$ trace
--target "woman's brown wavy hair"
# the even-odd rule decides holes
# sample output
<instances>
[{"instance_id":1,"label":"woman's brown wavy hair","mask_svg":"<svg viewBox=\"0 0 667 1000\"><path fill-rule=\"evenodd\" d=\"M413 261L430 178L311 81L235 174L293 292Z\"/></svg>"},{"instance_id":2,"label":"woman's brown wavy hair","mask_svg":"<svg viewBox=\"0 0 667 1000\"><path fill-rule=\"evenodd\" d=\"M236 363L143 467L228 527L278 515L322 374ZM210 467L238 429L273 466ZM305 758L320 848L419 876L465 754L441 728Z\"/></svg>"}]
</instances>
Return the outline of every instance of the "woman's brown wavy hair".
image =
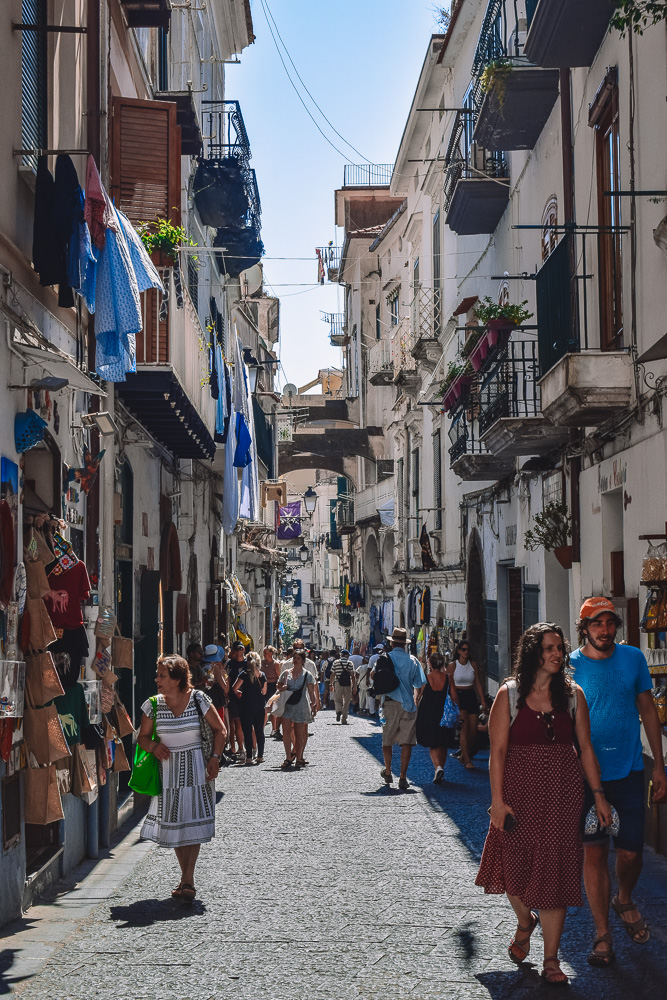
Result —
<instances>
[{"instance_id":1,"label":"woman's brown wavy hair","mask_svg":"<svg viewBox=\"0 0 667 1000\"><path fill-rule=\"evenodd\" d=\"M565 671L569 664L569 645L560 626L554 623L541 622L529 627L522 635L519 641L513 667L513 674L517 681L518 707L524 706L533 685L540 663L543 635L550 633L558 634L563 644L564 654L563 663L558 673L552 676L550 684L551 701L555 711L567 711L568 697L572 690L572 684Z\"/></svg>"}]
</instances>

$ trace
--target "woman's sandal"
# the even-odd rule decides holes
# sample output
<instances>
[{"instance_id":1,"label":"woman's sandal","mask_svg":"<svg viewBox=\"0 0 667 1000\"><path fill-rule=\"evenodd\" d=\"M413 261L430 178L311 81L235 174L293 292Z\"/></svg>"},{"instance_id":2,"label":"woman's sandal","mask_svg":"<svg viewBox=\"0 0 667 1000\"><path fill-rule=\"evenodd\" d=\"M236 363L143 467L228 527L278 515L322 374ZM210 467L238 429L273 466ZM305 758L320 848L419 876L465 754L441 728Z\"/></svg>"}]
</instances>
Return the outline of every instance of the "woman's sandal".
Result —
<instances>
[{"instance_id":1,"label":"woman's sandal","mask_svg":"<svg viewBox=\"0 0 667 1000\"><path fill-rule=\"evenodd\" d=\"M606 932L604 935L595 938L587 960L589 965L601 968L606 968L614 962L615 958L615 953L612 944L612 936L610 932ZM608 945L607 951L596 951L597 946L601 943Z\"/></svg>"},{"instance_id":2,"label":"woman's sandal","mask_svg":"<svg viewBox=\"0 0 667 1000\"><path fill-rule=\"evenodd\" d=\"M286 758L284 762L280 766L281 770L286 771L293 769L294 759L292 758Z\"/></svg>"},{"instance_id":3,"label":"woman's sandal","mask_svg":"<svg viewBox=\"0 0 667 1000\"><path fill-rule=\"evenodd\" d=\"M531 922L529 926L525 927L519 924L517 926L518 931L527 932L527 937L520 938L515 934L508 948L508 954L511 961L518 965L522 964L528 956L530 947L530 938L537 925L539 918L537 913L531 910ZM524 945L529 945L525 949Z\"/></svg>"},{"instance_id":4,"label":"woman's sandal","mask_svg":"<svg viewBox=\"0 0 667 1000\"><path fill-rule=\"evenodd\" d=\"M644 918L640 916L638 920L631 922L624 919L622 914L628 911L637 909L636 904L632 901L626 904L622 904L617 894L611 901L612 907L618 915L628 935L633 942L639 944L644 944L648 942L650 938L650 932L648 924ZM639 939L636 935L645 935Z\"/></svg>"},{"instance_id":5,"label":"woman's sandal","mask_svg":"<svg viewBox=\"0 0 667 1000\"><path fill-rule=\"evenodd\" d=\"M300 759L296 761L301 767L306 766L310 763L308 761L304 759Z\"/></svg>"},{"instance_id":6,"label":"woman's sandal","mask_svg":"<svg viewBox=\"0 0 667 1000\"><path fill-rule=\"evenodd\" d=\"M560 968L559 960L557 956L546 956L543 960L543 968L541 976L545 981L547 985L554 986L565 986L569 984L569 980L566 974ZM549 962L550 967L546 968Z\"/></svg>"},{"instance_id":7,"label":"woman's sandal","mask_svg":"<svg viewBox=\"0 0 667 1000\"><path fill-rule=\"evenodd\" d=\"M192 902L196 895L196 891L194 885L185 883L181 884L181 890L180 895L185 901Z\"/></svg>"},{"instance_id":8,"label":"woman's sandal","mask_svg":"<svg viewBox=\"0 0 667 1000\"><path fill-rule=\"evenodd\" d=\"M172 898L181 898L182 896L183 883L179 883L179 885L172 890L171 893Z\"/></svg>"}]
</instances>

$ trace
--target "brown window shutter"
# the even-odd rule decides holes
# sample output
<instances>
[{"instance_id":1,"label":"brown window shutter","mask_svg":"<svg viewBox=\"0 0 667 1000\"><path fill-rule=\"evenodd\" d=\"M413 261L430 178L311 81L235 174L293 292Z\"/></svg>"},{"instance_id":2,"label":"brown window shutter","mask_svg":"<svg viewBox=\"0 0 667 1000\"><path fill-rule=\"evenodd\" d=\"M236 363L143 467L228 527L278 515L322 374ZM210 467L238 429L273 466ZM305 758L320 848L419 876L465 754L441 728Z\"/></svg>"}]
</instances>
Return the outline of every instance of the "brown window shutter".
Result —
<instances>
[{"instance_id":1,"label":"brown window shutter","mask_svg":"<svg viewBox=\"0 0 667 1000\"><path fill-rule=\"evenodd\" d=\"M112 106L112 145L110 194L115 203L128 217L134 225L160 217L170 219L174 225L180 225L181 165L181 130L176 123L177 105L169 102L140 100L114 96Z\"/></svg>"}]
</instances>

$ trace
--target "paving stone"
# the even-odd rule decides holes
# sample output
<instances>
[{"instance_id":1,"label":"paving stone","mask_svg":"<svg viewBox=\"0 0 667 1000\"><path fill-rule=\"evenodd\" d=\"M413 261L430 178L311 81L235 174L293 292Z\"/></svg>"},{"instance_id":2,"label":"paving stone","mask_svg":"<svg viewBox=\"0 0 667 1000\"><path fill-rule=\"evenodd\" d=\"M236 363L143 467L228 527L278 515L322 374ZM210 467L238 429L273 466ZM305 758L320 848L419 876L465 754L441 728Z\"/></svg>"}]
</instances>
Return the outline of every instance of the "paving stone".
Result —
<instances>
[{"instance_id":1,"label":"paving stone","mask_svg":"<svg viewBox=\"0 0 667 1000\"><path fill-rule=\"evenodd\" d=\"M487 896L473 885L488 824L489 785L484 759L475 771L466 771L453 759L448 760L444 785L433 786L429 753L417 747L410 770L411 790L387 789L381 779L381 727L351 716L349 727L339 727L326 712L315 723L307 755L313 764L300 773L281 773L282 748L269 740L266 765L254 768L226 768L218 779L217 838L203 847L197 871L198 897L192 905L172 900L169 893L180 877L174 854L139 840L137 828L97 863L87 862L56 888L50 904L37 906L2 934L0 992L13 992L23 1000L341 1000L516 1000L553 995L539 977L543 945L537 931L530 962L517 971L505 952L516 925L505 897ZM648 946L633 946L616 921L612 926L619 962L609 970L594 970L585 963L593 926L587 907L569 912L562 944L563 966L572 978L571 998L617 1000L658 996L667 984L663 955L667 936L667 859L649 851L636 896L653 929Z\"/></svg>"}]
</instances>

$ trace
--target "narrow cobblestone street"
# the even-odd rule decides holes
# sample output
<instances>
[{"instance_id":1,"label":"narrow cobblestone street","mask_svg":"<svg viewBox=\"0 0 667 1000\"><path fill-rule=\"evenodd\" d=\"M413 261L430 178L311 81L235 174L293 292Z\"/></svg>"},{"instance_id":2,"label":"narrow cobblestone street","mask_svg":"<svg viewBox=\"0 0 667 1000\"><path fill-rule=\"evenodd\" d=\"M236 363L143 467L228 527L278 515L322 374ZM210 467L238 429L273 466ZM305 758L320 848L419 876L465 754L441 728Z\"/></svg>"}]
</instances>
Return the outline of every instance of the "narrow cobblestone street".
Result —
<instances>
[{"instance_id":1,"label":"narrow cobblestone street","mask_svg":"<svg viewBox=\"0 0 667 1000\"><path fill-rule=\"evenodd\" d=\"M269 740L266 765L253 768L226 768L218 780L218 837L203 849L197 873L198 897L193 905L170 901L169 892L178 879L174 854L139 841L139 825L109 854L113 856L73 873L82 881L58 886L52 902L33 907L23 919L2 931L0 994L13 992L24 1000L127 1000L287 1000L293 998L335 998L339 1000L529 997L546 990L538 976L543 951L539 930L534 939L533 964L516 971L505 950L514 928L505 898L484 896L473 884L486 829L485 810L489 800L486 759L478 758L478 769L468 773L450 758L444 786L434 786L428 752L417 747L410 770L410 791L387 790L379 778L380 725L352 717L347 728L336 725L332 711L317 718L307 752L312 765L303 773L280 773L281 747ZM585 961L592 927L588 910L570 911L562 944L563 966L572 978L572 997L641 998L667 982L662 956L667 938L667 860L648 851L637 897L653 931L647 947L633 946L615 921L613 928L618 960L613 970L592 970Z\"/></svg>"}]
</instances>

